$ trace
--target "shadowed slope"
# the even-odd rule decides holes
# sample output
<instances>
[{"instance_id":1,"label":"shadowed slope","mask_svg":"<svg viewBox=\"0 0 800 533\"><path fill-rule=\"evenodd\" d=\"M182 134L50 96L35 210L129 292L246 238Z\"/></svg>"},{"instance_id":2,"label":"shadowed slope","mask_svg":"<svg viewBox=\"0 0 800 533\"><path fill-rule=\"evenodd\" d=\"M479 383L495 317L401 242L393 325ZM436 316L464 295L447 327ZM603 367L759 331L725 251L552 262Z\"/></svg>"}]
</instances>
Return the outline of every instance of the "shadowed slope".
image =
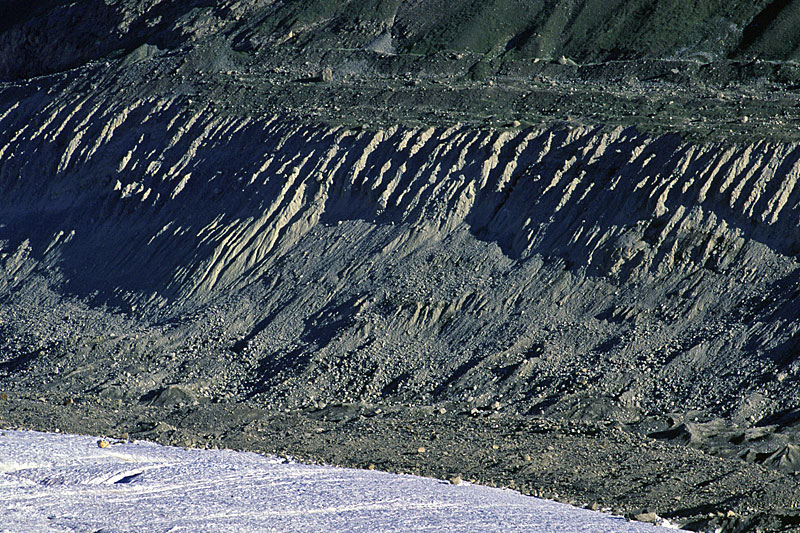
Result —
<instances>
[{"instance_id":1,"label":"shadowed slope","mask_svg":"<svg viewBox=\"0 0 800 533\"><path fill-rule=\"evenodd\" d=\"M294 53L298 50L374 49L382 53L427 54L460 51L519 59L571 57L580 62L641 58L680 58L707 61L714 58L758 56L763 59L784 60L796 58L797 43L791 30L797 26L797 3L782 1L732 2L715 0L687 3L681 0L633 1L582 0L574 1L469 0L406 2L383 0L359 2L280 0L237 1L226 3L198 0L180 2L125 0L113 3L96 0L77 2L50 2L33 6L14 2L5 7L7 14L0 28L0 79L22 78L71 68L89 61L121 56L145 44L174 49L222 37L231 41L238 52ZM53 31L66 25L69 32ZM386 42L375 48L376 38Z\"/></svg>"},{"instance_id":2,"label":"shadowed slope","mask_svg":"<svg viewBox=\"0 0 800 533\"><path fill-rule=\"evenodd\" d=\"M215 347L251 369L237 383L255 393L302 403L305 398L480 397L487 405L497 401L522 410L585 409L611 401L621 418L633 417L647 404L666 411L685 401L731 415L740 407L742 391L780 391L775 408L791 402L799 368L791 352L796 329L796 268L800 149L791 143L687 144L674 136L651 138L632 129L554 128L500 131L447 128L352 130L308 126L277 117L246 119L218 116L208 107L186 109L181 99L141 101L122 107L92 95L50 100L36 92L1 111L3 189L4 293L12 302L38 271L56 273L64 293L118 306L163 322L215 303L225 306L237 325L201 326ZM152 356L188 345L195 325L155 348L140 348ZM166 373L181 381L178 365Z\"/></svg>"}]
</instances>

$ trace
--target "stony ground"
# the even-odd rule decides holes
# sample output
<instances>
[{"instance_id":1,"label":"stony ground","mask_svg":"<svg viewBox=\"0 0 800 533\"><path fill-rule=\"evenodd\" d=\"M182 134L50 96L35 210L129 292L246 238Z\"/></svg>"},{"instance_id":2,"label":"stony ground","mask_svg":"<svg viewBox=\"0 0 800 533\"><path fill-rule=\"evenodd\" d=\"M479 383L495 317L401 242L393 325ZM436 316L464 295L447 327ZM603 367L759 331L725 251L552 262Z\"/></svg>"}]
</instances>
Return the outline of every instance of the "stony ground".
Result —
<instances>
[{"instance_id":1,"label":"stony ground","mask_svg":"<svg viewBox=\"0 0 800 533\"><path fill-rule=\"evenodd\" d=\"M692 530L754 531L758 530L791 531L800 523L800 479L738 460L720 459L684 446L658 442L612 423L586 423L472 410L467 405L445 404L434 406L379 406L363 404L337 404L318 409L275 411L239 403L220 403L189 406L137 405L124 406L102 399L27 395L6 397L0 421L4 428L22 428L107 435L117 440L146 439L169 445L216 448L221 447L290 456L301 461L415 474L450 480L458 477L490 486L510 487L524 493L595 509L605 509L646 520L651 512Z\"/></svg>"},{"instance_id":2,"label":"stony ground","mask_svg":"<svg viewBox=\"0 0 800 533\"><path fill-rule=\"evenodd\" d=\"M622 39L629 53L590 54L586 44L551 54L534 53L526 36L508 50L429 43L402 8L395 17L407 37L388 46L383 26L361 12L358 23L313 1L308 12L292 12L300 3L231 2L225 7L150 4L85 2L86 19L108 33L55 48L37 26L71 8L54 1L9 23L3 30L0 94L0 388L3 392L0 419L6 426L144 438L188 446L223 446L292 455L304 460L468 479L636 515L650 510L694 529L719 528L723 531L797 530L800 460L798 325L798 136L800 75L790 38L779 51L765 35L782 28L795 3L780 2L726 15L740 29L713 42L697 35L699 55L631 53L650 41ZM642 27L670 12L666 1ZM564 14L542 18L549 32ZM453 28L438 28L433 34L455 36Z\"/></svg>"}]
</instances>

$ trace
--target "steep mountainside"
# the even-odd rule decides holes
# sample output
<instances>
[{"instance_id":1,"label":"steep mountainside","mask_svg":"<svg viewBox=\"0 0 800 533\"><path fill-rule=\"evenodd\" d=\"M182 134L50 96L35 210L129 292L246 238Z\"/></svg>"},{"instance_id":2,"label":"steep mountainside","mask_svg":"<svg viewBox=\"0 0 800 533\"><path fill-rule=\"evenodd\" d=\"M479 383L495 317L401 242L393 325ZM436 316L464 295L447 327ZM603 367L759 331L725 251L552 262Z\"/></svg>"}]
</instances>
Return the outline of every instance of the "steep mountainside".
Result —
<instances>
[{"instance_id":1,"label":"steep mountainside","mask_svg":"<svg viewBox=\"0 0 800 533\"><path fill-rule=\"evenodd\" d=\"M0 391L2 424L107 431L109 426L175 443L253 446L268 436L276 450L356 465L365 459L346 439L362 438L388 453L384 468L406 468L405 434L379 414L405 419L403 427L460 443L456 427L470 428L469 443L512 437L555 447L575 432L569 454L545 453L535 469L518 443L491 481L508 485L546 472L559 480L526 488L622 502L629 507L653 506L693 528L790 530L797 525L800 461L800 231L800 100L794 1L758 2L561 2L271 2L52 1L30 6L10 1L0 21L0 168ZM596 442L604 466L618 460L608 449L675 471L693 471L691 488L667 488L662 474L650 474L635 497L619 491L639 478L631 468L613 489L578 463L585 442ZM305 429L274 436L262 421L285 413ZM437 472L452 459L442 456L419 470ZM453 416L445 424L421 418L420 413ZM688 445L716 457L705 465ZM490 468L483 459L470 463L480 476ZM736 475L706 492L724 470ZM76 412L90 408L94 422Z\"/></svg>"},{"instance_id":2,"label":"steep mountainside","mask_svg":"<svg viewBox=\"0 0 800 533\"><path fill-rule=\"evenodd\" d=\"M232 364L248 366L247 391L304 405L309 399L474 398L525 412L557 409L616 409L625 421L645 411L667 412L689 401L692 407L747 418L754 395L760 407L785 408L797 401L797 274L800 150L796 144L685 144L678 136L648 137L630 129L562 128L480 131L464 128L393 128L373 131L307 126L285 117L242 119L216 116L207 106L188 111L178 100L144 100L121 106L91 95L51 98L38 91L7 106L2 115L4 286L9 301L28 307L29 287L45 273L54 290L86 301L110 305L169 331L197 321L184 316L211 305L224 309L220 323L199 321L199 352L225 354ZM60 340L85 347L77 360L69 350L56 360L46 345L30 364L54 363L63 368L52 386L68 386L87 357L100 361L125 344L86 330L69 335L60 330ZM156 360L194 344L181 334L172 340L139 347L126 355ZM158 365L158 387L181 379L182 357ZM133 398L149 392L144 381L124 386ZM3 339L13 344L34 325Z\"/></svg>"},{"instance_id":3,"label":"steep mountainside","mask_svg":"<svg viewBox=\"0 0 800 533\"><path fill-rule=\"evenodd\" d=\"M33 3L9 0L0 9L0 78L29 76L65 69L124 51L130 51L146 43L171 50L214 36L224 36L240 52L287 50L324 51L340 48L368 48L379 52L423 55L444 51L463 51L512 58L557 58L564 55L580 62L641 58L699 59L705 61L721 58L783 60L798 59L800 40L795 29L800 21L800 4L795 0L761 0L749 1L703 0L688 4L681 0L537 0L533 1L511 0L427 0L404 2L397 0L340 1L332 0L186 0L179 2L160 0L50 0Z\"/></svg>"}]
</instances>

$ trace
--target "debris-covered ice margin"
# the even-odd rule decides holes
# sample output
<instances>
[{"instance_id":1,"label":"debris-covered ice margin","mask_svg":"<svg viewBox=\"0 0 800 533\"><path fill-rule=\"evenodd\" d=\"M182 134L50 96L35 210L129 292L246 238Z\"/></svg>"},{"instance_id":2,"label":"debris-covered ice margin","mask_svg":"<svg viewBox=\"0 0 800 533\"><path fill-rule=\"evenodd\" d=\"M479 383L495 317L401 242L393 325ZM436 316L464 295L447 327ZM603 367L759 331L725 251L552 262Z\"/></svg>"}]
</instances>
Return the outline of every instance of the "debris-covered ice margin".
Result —
<instances>
[{"instance_id":1,"label":"debris-covered ice margin","mask_svg":"<svg viewBox=\"0 0 800 533\"><path fill-rule=\"evenodd\" d=\"M140 441L128 442L105 438L24 431L3 431L0 435L0 500L5 511L2 531L103 531L107 532L164 531L387 531L621 532L665 532L665 528L523 495L510 490L383 472L299 464L289 459L225 450L205 450L168 447Z\"/></svg>"}]
</instances>

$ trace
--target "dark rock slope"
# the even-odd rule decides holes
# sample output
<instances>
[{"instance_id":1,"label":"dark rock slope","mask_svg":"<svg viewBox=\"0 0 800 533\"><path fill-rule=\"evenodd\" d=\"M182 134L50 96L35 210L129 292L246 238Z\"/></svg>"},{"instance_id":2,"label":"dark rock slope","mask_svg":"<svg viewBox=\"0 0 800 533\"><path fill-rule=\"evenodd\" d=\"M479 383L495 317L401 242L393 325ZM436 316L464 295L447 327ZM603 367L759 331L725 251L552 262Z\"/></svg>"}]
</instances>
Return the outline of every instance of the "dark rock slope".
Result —
<instances>
[{"instance_id":1,"label":"dark rock slope","mask_svg":"<svg viewBox=\"0 0 800 533\"><path fill-rule=\"evenodd\" d=\"M794 63L796 2L669 2L230 2L120 1L6 3L0 33L0 154L0 386L4 399L25 398L24 409L2 413L3 420L52 429L28 398L65 399L68 405L110 405L117 425L145 432L121 408L178 423L177 410L217 403L321 417L330 412L404 412L410 427L420 427L418 412L451 412L467 428L472 418L520 420L533 415L580 426L586 439L636 432L644 463L661 453L652 438L718 455L715 473L727 465L757 486L761 464L782 480L760 504L736 500L751 524L792 523L792 493L800 463L800 269L800 146L796 142L797 67ZM273 445L275 450L315 450L313 458L358 464L365 458L326 454L311 433ZM688 509L663 505L687 520L730 506L728 485ZM243 415L224 436L228 443L244 442L251 420ZM627 505L663 499L649 480L640 500L623 498ZM198 444L207 435L187 422L187 443ZM570 464L569 487L582 486L580 467ZM64 428L93 427L61 413ZM697 491L714 476L694 473Z\"/></svg>"},{"instance_id":2,"label":"dark rock slope","mask_svg":"<svg viewBox=\"0 0 800 533\"><path fill-rule=\"evenodd\" d=\"M187 0L179 2L160 0L51 0L35 2L8 0L0 8L0 78L30 76L77 66L87 61L132 50L144 44L173 49L214 36L225 36L240 53L279 48L286 50L328 50L340 48L368 48L382 53L397 52L423 55L443 51L466 51L510 58L558 58L563 55L584 62L650 57L707 60L725 58L784 60L799 58L800 38L795 30L800 20L800 4L795 0L758 0L743 2L704 0L687 3L682 0L533 0L426 0L410 2L395 0L340 1L330 0Z\"/></svg>"},{"instance_id":3,"label":"dark rock slope","mask_svg":"<svg viewBox=\"0 0 800 533\"><path fill-rule=\"evenodd\" d=\"M180 99L146 99L122 104L90 94L53 95L39 90L19 99L7 98L0 116L5 310L30 307L30 287L45 282L55 292L138 316L167 340L140 345L128 355L159 360L157 382L185 380L185 357L223 353L235 365L246 365L246 381L236 373L237 388L301 405L315 399L468 398L525 412L584 411L629 421L644 412L694 408L751 420L764 411L791 407L798 400L797 325L798 294L797 275L800 149L790 143L686 144L677 136L647 137L631 129L564 128L483 131L462 127L359 130L310 126L281 116L242 118L217 115L208 105L189 110ZM86 357L102 359L122 345L97 331L59 332L62 341L84 346L87 353L49 360L65 371L50 378L67 384ZM23 331L38 331L20 317L4 323L21 331L2 340L17 344ZM130 395L145 394L154 383L139 378L125 387ZM110 381L120 377L108 367Z\"/></svg>"}]
</instances>

